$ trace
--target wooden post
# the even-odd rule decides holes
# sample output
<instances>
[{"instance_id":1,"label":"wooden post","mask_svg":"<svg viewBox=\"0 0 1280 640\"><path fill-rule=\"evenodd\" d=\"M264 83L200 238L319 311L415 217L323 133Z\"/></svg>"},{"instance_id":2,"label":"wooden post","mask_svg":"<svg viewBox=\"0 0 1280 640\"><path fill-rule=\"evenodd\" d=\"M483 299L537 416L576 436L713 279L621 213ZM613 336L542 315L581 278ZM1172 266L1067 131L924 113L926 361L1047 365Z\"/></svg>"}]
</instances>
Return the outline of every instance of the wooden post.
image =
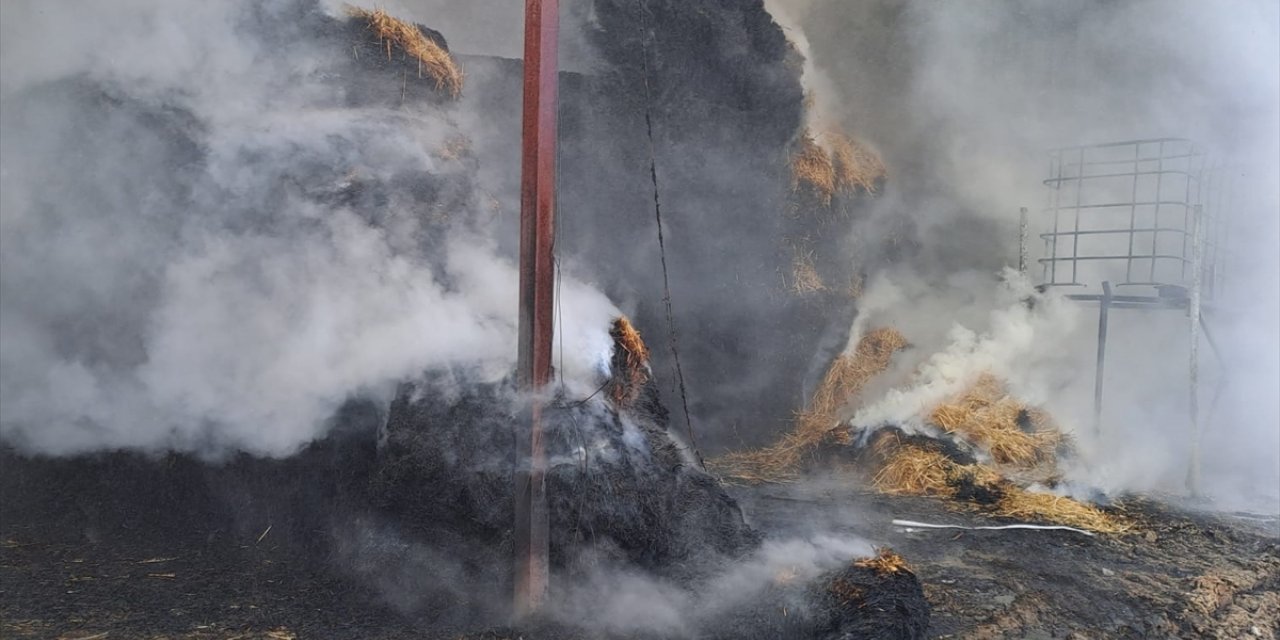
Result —
<instances>
[{"instance_id":1,"label":"wooden post","mask_svg":"<svg viewBox=\"0 0 1280 640\"><path fill-rule=\"evenodd\" d=\"M517 378L521 390L531 399L526 417L530 427L528 438L517 437L517 467L515 475L515 612L521 617L537 612L545 598L549 579L549 521L545 485L546 455L542 426L542 391L551 378L554 279L553 272L556 170L558 81L557 72L558 0L526 0L525 11L521 184L519 316Z\"/></svg>"}]
</instances>

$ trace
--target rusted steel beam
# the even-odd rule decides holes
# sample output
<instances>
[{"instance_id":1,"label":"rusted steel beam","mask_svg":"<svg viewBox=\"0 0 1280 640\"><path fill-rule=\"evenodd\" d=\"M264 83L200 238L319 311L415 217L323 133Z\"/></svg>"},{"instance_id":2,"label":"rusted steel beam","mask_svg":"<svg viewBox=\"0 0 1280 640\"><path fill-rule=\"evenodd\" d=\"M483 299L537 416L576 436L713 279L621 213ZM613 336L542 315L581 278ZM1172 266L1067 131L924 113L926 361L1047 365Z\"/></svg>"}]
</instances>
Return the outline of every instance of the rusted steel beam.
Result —
<instances>
[{"instance_id":1,"label":"rusted steel beam","mask_svg":"<svg viewBox=\"0 0 1280 640\"><path fill-rule=\"evenodd\" d=\"M531 397L528 438L518 438L515 502L515 606L517 614L526 615L536 612L545 598L549 576L549 523L545 490L546 450L543 442L541 389L551 380L552 366L554 271L553 267L557 141L557 70L558 0L526 0L522 134L519 322L517 376L521 390Z\"/></svg>"}]
</instances>

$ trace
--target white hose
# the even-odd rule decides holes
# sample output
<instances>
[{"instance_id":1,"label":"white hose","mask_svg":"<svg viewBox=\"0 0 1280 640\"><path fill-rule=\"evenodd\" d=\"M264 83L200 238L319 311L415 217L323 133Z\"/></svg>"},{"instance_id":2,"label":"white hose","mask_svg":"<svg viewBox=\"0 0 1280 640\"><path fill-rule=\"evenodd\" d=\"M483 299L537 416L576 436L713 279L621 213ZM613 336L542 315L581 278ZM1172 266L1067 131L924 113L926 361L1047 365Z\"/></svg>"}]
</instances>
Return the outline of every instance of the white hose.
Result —
<instances>
[{"instance_id":1,"label":"white hose","mask_svg":"<svg viewBox=\"0 0 1280 640\"><path fill-rule=\"evenodd\" d=\"M972 526L924 523L909 520L893 519L892 525L910 528L943 529L988 530L1022 529L1043 530L1064 530L1076 532L1088 536L1095 536L1093 532L1068 526L1048 525L1018 524L991 526Z\"/></svg>"}]
</instances>

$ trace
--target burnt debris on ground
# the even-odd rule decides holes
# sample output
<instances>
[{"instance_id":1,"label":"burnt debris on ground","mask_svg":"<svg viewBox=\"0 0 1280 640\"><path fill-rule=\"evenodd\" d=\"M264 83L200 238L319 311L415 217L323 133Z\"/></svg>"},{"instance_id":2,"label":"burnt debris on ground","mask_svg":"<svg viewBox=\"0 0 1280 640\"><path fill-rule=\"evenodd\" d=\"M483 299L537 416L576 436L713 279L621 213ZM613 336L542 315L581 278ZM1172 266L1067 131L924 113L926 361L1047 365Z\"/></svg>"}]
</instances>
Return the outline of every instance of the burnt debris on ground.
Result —
<instances>
[{"instance_id":1,"label":"burnt debris on ground","mask_svg":"<svg viewBox=\"0 0 1280 640\"><path fill-rule=\"evenodd\" d=\"M35 460L4 453L0 465L0 619L5 637L159 636L181 638L419 638L603 637L579 630L553 629L542 636L497 625L486 631L455 624L456 633L428 612L408 614L383 597L376 584L353 579L338 559L352 551L332 542L337 530L289 520L290 503L333 499L329 454L321 447L290 464L236 461L215 465L171 457L152 459L122 453L91 459ZM895 518L954 524L993 524L989 518L957 513L931 499L850 492L841 485L732 487L753 528L770 538L786 538L821 529L886 542L905 555L931 609L926 637L935 638L1148 638L1248 638L1256 626L1265 638L1274 638L1280 614L1280 523L1194 513L1148 503L1130 503L1128 513L1143 524L1141 535L1089 537L1066 531L905 531L889 523ZM352 539L379 551L402 573L384 572L381 579L404 588L454 559L427 556L422 545L388 535L368 517L351 521ZM783 613L757 601L725 621L722 637L769 637L732 634L743 629L787 630L802 639L795 610ZM806 616L805 631L811 634L818 623Z\"/></svg>"},{"instance_id":2,"label":"burnt debris on ground","mask_svg":"<svg viewBox=\"0 0 1280 640\"><path fill-rule=\"evenodd\" d=\"M928 637L977 639L1068 638L1280 638L1280 519L1253 519L1189 510L1148 501L1130 500L1125 515L1140 524L1141 534L1088 536L1069 531L911 530L891 524L894 518L942 524L983 525L1014 523L1019 521L955 510L932 498L849 491L844 478L830 477L803 484L732 488L757 527L778 536L817 526L835 532L847 532L888 543L910 561L931 607Z\"/></svg>"}]
</instances>

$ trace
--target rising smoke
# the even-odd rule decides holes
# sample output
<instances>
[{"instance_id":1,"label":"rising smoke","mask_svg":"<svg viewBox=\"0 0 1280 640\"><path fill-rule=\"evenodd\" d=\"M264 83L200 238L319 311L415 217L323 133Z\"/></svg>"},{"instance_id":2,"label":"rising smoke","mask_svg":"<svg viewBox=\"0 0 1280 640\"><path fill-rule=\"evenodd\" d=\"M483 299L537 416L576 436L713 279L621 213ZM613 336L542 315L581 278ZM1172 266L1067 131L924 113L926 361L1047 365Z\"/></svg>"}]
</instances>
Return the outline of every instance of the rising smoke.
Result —
<instances>
[{"instance_id":1,"label":"rising smoke","mask_svg":"<svg viewBox=\"0 0 1280 640\"><path fill-rule=\"evenodd\" d=\"M335 76L347 51L298 36L321 19L302 3L89 3L6 3L4 7L2 191L0 367L0 426L5 440L29 450L58 454L117 448L288 455L322 434L325 419L352 395L385 396L393 384L426 368L462 364L481 380L505 376L514 358L516 279L511 257L492 240L494 226L510 223L491 211L482 185L468 183L459 162L441 153L451 140L481 140L489 134L481 116L426 104L355 106ZM562 283L565 371L589 378L608 353L607 321L617 312L602 295L568 278ZM44 34L62 33L63 45L49 48Z\"/></svg>"}]
</instances>

